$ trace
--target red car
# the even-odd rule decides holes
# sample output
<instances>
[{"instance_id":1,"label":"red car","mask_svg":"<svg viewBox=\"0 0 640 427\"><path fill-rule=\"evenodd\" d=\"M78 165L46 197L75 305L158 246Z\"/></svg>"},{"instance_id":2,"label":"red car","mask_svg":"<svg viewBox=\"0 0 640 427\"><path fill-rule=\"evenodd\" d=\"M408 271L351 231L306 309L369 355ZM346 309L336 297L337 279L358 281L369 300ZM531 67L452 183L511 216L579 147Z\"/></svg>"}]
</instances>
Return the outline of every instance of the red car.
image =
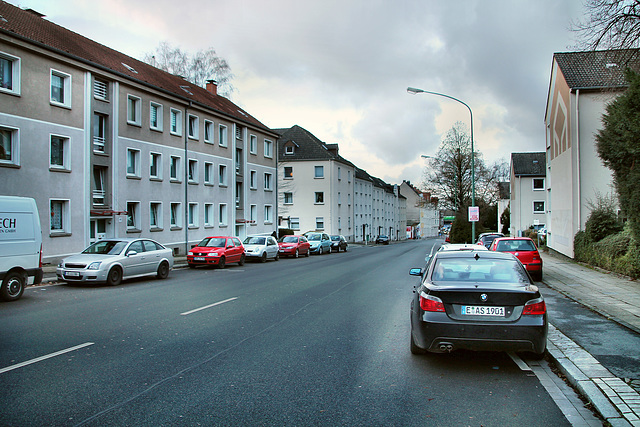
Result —
<instances>
[{"instance_id":1,"label":"red car","mask_svg":"<svg viewBox=\"0 0 640 427\"><path fill-rule=\"evenodd\" d=\"M542 259L537 248L535 243L532 239L525 237L502 237L494 240L491 245L490 250L495 251L513 253L521 262L534 280L541 281L543 275L542 264Z\"/></svg>"},{"instance_id":2,"label":"red car","mask_svg":"<svg viewBox=\"0 0 640 427\"><path fill-rule=\"evenodd\" d=\"M216 265L220 268L224 268L226 264L236 262L242 266L245 261L245 251L241 241L237 237L223 236L212 236L205 238L196 246L189 251L187 255L187 261L190 268L194 268L198 265Z\"/></svg>"},{"instance_id":3,"label":"red car","mask_svg":"<svg viewBox=\"0 0 640 427\"><path fill-rule=\"evenodd\" d=\"M278 240L279 250L280 256L292 256L297 258L301 255L309 256L310 250L310 244L307 240L305 236L297 235L288 235L282 237Z\"/></svg>"}]
</instances>

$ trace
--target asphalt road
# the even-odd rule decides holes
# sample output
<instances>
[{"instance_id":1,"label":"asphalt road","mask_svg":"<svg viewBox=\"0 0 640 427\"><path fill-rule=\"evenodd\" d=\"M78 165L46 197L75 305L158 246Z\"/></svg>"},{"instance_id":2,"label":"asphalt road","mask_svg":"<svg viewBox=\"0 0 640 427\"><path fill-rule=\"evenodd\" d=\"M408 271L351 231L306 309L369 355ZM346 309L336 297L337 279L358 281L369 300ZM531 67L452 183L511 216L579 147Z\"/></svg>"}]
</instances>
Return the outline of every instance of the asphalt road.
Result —
<instances>
[{"instance_id":1,"label":"asphalt road","mask_svg":"<svg viewBox=\"0 0 640 427\"><path fill-rule=\"evenodd\" d=\"M499 425L560 426L569 424L533 373L521 370L507 354L462 352L449 355L412 356L409 351L409 307L415 278L408 276L409 267L421 266L432 242L418 241L394 245L352 248L346 253L334 254L215 269L176 270L165 281L147 280L128 281L117 287L85 286L52 286L29 288L21 300L0 307L0 425L217 425L221 426L262 425Z\"/></svg>"}]
</instances>

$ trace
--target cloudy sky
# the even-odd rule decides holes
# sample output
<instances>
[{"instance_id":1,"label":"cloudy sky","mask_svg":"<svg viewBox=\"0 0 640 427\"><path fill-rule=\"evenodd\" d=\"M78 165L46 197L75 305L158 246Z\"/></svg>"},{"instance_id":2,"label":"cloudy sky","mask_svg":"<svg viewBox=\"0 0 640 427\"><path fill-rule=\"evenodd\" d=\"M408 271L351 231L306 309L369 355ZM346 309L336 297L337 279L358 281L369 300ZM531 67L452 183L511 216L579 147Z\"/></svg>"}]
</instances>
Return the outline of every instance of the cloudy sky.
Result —
<instances>
[{"instance_id":1,"label":"cloudy sky","mask_svg":"<svg viewBox=\"0 0 640 427\"><path fill-rule=\"evenodd\" d=\"M12 4L31 8L45 15L47 19L137 59L154 50L162 40L190 51L211 47L231 65L236 91L231 99L271 128L287 128L297 124L327 143L339 143L340 154L368 172L394 184L406 179L420 185L425 162L419 155L434 155L443 136L458 120L469 126L469 110L455 101L432 95L410 95L405 90L410 86L450 95L467 103L473 111L475 148L490 162L510 159L510 152L545 151L544 114L553 53L575 50L576 34L570 31L571 23L583 18L583 0L231 0L8 0Z\"/></svg>"}]
</instances>

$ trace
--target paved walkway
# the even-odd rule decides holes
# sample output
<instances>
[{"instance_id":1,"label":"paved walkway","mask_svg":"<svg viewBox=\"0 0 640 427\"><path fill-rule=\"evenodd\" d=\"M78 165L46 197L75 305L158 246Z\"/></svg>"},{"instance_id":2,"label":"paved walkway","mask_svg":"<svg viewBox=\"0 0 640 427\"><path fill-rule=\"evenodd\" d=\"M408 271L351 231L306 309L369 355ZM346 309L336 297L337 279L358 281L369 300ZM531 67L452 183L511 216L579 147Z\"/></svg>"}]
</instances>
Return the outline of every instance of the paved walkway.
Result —
<instances>
[{"instance_id":1,"label":"paved walkway","mask_svg":"<svg viewBox=\"0 0 640 427\"><path fill-rule=\"evenodd\" d=\"M636 281L597 269L586 267L560 255L551 255L543 252L544 283L580 303L614 321L640 334L640 282ZM640 395L621 379L611 373L586 351L551 325L549 332L548 351L567 378L589 401L603 418L613 426L629 426L640 427Z\"/></svg>"}]
</instances>

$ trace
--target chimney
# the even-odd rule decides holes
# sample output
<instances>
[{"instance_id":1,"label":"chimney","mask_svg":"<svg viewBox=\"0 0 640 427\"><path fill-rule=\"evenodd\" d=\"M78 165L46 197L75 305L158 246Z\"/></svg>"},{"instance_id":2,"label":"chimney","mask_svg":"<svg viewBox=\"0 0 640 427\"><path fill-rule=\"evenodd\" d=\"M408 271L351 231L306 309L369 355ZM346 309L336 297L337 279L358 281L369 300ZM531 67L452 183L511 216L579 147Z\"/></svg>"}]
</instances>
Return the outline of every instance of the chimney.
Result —
<instances>
[{"instance_id":1,"label":"chimney","mask_svg":"<svg viewBox=\"0 0 640 427\"><path fill-rule=\"evenodd\" d=\"M206 90L212 94L215 95L217 95L217 82L214 80L207 80L206 83Z\"/></svg>"},{"instance_id":2,"label":"chimney","mask_svg":"<svg viewBox=\"0 0 640 427\"><path fill-rule=\"evenodd\" d=\"M338 144L326 144L326 147L329 152L335 156L338 156L339 147Z\"/></svg>"}]
</instances>

